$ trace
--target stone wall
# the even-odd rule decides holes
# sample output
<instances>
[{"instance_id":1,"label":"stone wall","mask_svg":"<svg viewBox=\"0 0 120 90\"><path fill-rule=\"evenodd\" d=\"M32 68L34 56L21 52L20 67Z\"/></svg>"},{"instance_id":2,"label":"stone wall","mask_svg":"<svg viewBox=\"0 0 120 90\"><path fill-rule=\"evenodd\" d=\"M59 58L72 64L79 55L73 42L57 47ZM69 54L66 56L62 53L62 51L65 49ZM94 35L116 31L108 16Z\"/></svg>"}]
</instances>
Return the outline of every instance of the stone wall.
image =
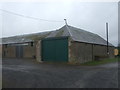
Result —
<instances>
[{"instance_id":1,"label":"stone wall","mask_svg":"<svg viewBox=\"0 0 120 90\"><path fill-rule=\"evenodd\" d=\"M109 57L107 54L107 46L99 45L93 45L94 49L93 47L94 56L94 60L96 60L98 57L99 59L102 58L100 59L105 58L113 58L114 56L114 47L109 47Z\"/></svg>"},{"instance_id":2,"label":"stone wall","mask_svg":"<svg viewBox=\"0 0 120 90\"><path fill-rule=\"evenodd\" d=\"M32 47L31 44L32 43L27 43L29 44L25 46L23 46L23 58L35 58L36 56L36 52L35 51L36 47L35 42Z\"/></svg>"},{"instance_id":3,"label":"stone wall","mask_svg":"<svg viewBox=\"0 0 120 90\"><path fill-rule=\"evenodd\" d=\"M71 45L69 47L70 51L69 55L70 54L69 62L74 63L82 63L87 62L92 60L92 45L88 44L75 42L71 42Z\"/></svg>"},{"instance_id":4,"label":"stone wall","mask_svg":"<svg viewBox=\"0 0 120 90\"><path fill-rule=\"evenodd\" d=\"M9 44L6 46L7 45L3 45L2 50L3 48L2 53L3 58L17 58L16 54L17 52L18 54L18 49L16 53L16 48L18 46L19 48L19 45L15 44ZM20 58L35 58L36 56L36 47L35 43L32 47L31 44L32 43L20 43L23 44L29 44L27 45L22 45L23 50L22 51L21 53L23 57Z\"/></svg>"},{"instance_id":5,"label":"stone wall","mask_svg":"<svg viewBox=\"0 0 120 90\"><path fill-rule=\"evenodd\" d=\"M3 45L2 49L3 48L2 53L3 55L2 54L3 57L14 58L16 57L16 47L12 46L7 46Z\"/></svg>"},{"instance_id":6,"label":"stone wall","mask_svg":"<svg viewBox=\"0 0 120 90\"><path fill-rule=\"evenodd\" d=\"M41 57L41 41L42 40L36 42L36 58L37 62L42 62Z\"/></svg>"},{"instance_id":7,"label":"stone wall","mask_svg":"<svg viewBox=\"0 0 120 90\"><path fill-rule=\"evenodd\" d=\"M70 53L69 58L69 62L72 63L84 63L89 61L102 59L107 58L108 58L107 55L107 51L106 46L100 45L95 45L86 43L74 42L69 41L69 55ZM109 47L109 53L110 51L109 56L109 58L113 58L114 56L114 47Z\"/></svg>"}]
</instances>

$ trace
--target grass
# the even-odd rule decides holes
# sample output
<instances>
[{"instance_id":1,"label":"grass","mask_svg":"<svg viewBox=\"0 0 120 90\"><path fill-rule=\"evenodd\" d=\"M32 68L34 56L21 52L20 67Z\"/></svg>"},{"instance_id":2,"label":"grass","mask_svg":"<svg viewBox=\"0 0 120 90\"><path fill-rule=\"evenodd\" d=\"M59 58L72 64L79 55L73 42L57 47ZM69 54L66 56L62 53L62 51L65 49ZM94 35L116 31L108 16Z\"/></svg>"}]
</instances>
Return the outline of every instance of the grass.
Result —
<instances>
[{"instance_id":1,"label":"grass","mask_svg":"<svg viewBox=\"0 0 120 90\"><path fill-rule=\"evenodd\" d=\"M118 62L119 61L120 63L120 58L112 58L114 59L109 59L97 60L99 61L95 60L97 61L92 61L81 64L77 63L73 63L63 62L45 62L43 63L49 64L60 65L61 66L62 65L67 66L65 65L70 66L92 66L105 64L114 62Z\"/></svg>"},{"instance_id":2,"label":"grass","mask_svg":"<svg viewBox=\"0 0 120 90\"><path fill-rule=\"evenodd\" d=\"M87 62L83 64L80 65L86 65L84 66L88 65L86 66L92 66L104 64L115 62L120 61L120 58L114 58L112 59L108 59L100 60L96 61L98 60L94 61Z\"/></svg>"}]
</instances>

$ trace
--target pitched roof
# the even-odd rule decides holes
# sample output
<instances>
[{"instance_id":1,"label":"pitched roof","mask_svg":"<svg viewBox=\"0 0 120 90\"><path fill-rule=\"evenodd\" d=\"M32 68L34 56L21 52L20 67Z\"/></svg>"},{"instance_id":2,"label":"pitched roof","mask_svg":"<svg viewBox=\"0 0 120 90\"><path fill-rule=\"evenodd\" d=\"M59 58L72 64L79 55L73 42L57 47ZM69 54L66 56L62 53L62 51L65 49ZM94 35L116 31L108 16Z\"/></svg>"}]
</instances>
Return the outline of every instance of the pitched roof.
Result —
<instances>
[{"instance_id":1,"label":"pitched roof","mask_svg":"<svg viewBox=\"0 0 120 90\"><path fill-rule=\"evenodd\" d=\"M72 39L75 41L82 42L90 43L103 45L107 45L107 41L103 39L103 38L98 35L84 30L80 29L70 26L68 26L70 31L72 35ZM110 42L109 45L109 46L113 46Z\"/></svg>"},{"instance_id":2,"label":"pitched roof","mask_svg":"<svg viewBox=\"0 0 120 90\"><path fill-rule=\"evenodd\" d=\"M107 44L106 40L105 40L101 37L98 35L84 30L74 27L68 25L64 25L63 27L57 30L46 32L32 34L17 36L5 38L2 39L2 43L4 44L11 43L16 43L29 42L41 39L42 38L58 37L65 36L70 36L73 41L75 41L89 43L104 45L108 45ZM110 42L109 45L109 46L113 46Z\"/></svg>"},{"instance_id":3,"label":"pitched roof","mask_svg":"<svg viewBox=\"0 0 120 90\"><path fill-rule=\"evenodd\" d=\"M49 32L41 32L43 33L38 33L30 34L22 35L9 37L2 38L2 43L0 44L6 44L19 43L30 42L41 39L42 38L49 34Z\"/></svg>"}]
</instances>

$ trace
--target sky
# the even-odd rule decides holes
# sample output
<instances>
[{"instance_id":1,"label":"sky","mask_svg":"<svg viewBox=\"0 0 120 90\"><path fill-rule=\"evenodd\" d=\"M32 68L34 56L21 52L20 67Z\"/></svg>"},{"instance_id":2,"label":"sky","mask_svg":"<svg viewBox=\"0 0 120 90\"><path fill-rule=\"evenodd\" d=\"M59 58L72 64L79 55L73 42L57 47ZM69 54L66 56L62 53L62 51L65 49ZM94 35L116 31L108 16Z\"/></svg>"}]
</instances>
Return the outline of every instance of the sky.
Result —
<instances>
[{"instance_id":1,"label":"sky","mask_svg":"<svg viewBox=\"0 0 120 90\"><path fill-rule=\"evenodd\" d=\"M82 2L75 0L62 0L58 2L56 1L52 2L48 1L44 2L45 1L37 2L4 2L0 3L0 28L2 31L0 37L6 37L18 35L28 34L40 32L49 31L55 30L60 28L65 25L64 19L67 19L68 26L69 25L82 29L86 30L99 35L106 40L106 29L105 25L107 21L109 25L109 42L116 46L118 45L118 3L116 2ZM29 16L30 17L38 18L40 19L26 18ZM42 19L48 20L47 21L41 20ZM61 21L59 22L52 22L54 21ZM15 14L19 14L20 15L15 15ZM23 16L27 16L27 17L23 17ZM51 20L53 21L49 21L49 20ZM7 11L2 11L5 10Z\"/></svg>"}]
</instances>

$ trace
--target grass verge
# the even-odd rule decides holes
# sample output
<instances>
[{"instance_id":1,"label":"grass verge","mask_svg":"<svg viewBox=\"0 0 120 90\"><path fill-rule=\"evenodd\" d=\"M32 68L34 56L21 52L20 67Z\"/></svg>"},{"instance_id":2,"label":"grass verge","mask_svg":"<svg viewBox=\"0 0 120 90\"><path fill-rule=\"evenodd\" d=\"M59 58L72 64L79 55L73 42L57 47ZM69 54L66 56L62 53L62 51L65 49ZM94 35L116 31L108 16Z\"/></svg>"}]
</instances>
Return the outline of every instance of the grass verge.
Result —
<instances>
[{"instance_id":1,"label":"grass verge","mask_svg":"<svg viewBox=\"0 0 120 90\"><path fill-rule=\"evenodd\" d=\"M120 58L115 58L111 59L107 59L101 60L96 61L98 60L94 61L87 62L83 64L80 65L84 65L87 66L85 65L90 66L98 65L105 64L114 62L118 62L119 61L120 63Z\"/></svg>"},{"instance_id":2,"label":"grass verge","mask_svg":"<svg viewBox=\"0 0 120 90\"><path fill-rule=\"evenodd\" d=\"M60 65L67 66L65 65L70 66L92 66L105 64L114 62L118 62L119 61L120 63L120 58L112 58L114 59L109 59L97 60L99 61L95 60L97 61L92 61L81 64L79 63L75 63L61 62L43 62L46 64L51 64L59 66L58 65L62 66Z\"/></svg>"}]
</instances>

